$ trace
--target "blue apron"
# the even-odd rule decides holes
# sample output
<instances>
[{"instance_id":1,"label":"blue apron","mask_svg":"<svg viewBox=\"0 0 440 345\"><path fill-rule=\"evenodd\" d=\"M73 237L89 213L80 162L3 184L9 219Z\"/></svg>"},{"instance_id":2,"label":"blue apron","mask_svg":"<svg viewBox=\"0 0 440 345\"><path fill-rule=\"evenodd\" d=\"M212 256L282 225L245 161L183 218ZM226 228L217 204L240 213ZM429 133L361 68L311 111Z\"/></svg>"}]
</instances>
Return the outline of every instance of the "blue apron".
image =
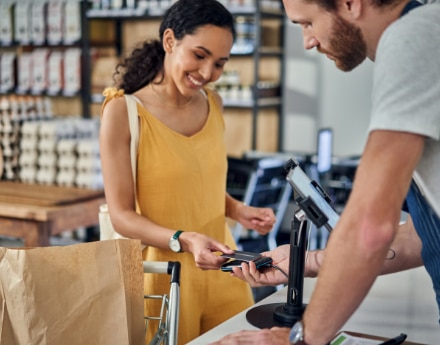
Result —
<instances>
[{"instance_id":1,"label":"blue apron","mask_svg":"<svg viewBox=\"0 0 440 345\"><path fill-rule=\"evenodd\" d=\"M422 257L424 265L432 280L438 306L440 311L440 219L422 194L414 181L413 180L406 198L406 204L408 211L412 218L416 231L422 242Z\"/></svg>"},{"instance_id":2,"label":"blue apron","mask_svg":"<svg viewBox=\"0 0 440 345\"><path fill-rule=\"evenodd\" d=\"M438 306L440 311L440 218L431 207L422 194L414 181L412 181L405 203L405 207L411 216L417 233L422 242L422 257L424 265L432 280ZM413 9L422 5L420 1L410 0L400 15L403 16Z\"/></svg>"}]
</instances>

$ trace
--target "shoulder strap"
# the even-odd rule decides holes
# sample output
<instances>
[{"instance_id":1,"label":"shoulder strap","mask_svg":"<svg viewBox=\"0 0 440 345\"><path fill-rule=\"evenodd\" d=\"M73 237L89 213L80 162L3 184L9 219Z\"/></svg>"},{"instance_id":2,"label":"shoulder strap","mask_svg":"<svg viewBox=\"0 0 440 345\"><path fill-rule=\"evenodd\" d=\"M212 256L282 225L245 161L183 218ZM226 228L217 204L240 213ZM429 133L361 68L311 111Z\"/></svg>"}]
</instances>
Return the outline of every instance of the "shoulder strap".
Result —
<instances>
[{"instance_id":1,"label":"shoulder strap","mask_svg":"<svg viewBox=\"0 0 440 345\"><path fill-rule=\"evenodd\" d=\"M404 8L401 14L401 16L403 16L409 12L413 9L422 5L424 4L416 0L412 0L407 3L407 4Z\"/></svg>"},{"instance_id":2,"label":"shoulder strap","mask_svg":"<svg viewBox=\"0 0 440 345\"><path fill-rule=\"evenodd\" d=\"M136 194L136 176L137 168L136 170L137 154L137 150L139 139L139 122L138 118L137 105L136 101L133 96L129 95L125 95L124 94L127 106L128 114L129 125L131 138L130 145L130 152L132 172L133 176L135 198L137 201Z\"/></svg>"}]
</instances>

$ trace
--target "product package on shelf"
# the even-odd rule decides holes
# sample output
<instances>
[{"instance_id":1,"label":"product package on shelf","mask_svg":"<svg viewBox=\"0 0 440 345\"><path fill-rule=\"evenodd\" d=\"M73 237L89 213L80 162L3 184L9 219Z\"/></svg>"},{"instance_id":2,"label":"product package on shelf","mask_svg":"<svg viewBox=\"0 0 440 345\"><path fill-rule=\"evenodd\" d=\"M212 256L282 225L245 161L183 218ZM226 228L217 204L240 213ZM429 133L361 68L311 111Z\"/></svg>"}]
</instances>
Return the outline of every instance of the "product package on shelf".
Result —
<instances>
[{"instance_id":1,"label":"product package on shelf","mask_svg":"<svg viewBox=\"0 0 440 345\"><path fill-rule=\"evenodd\" d=\"M0 3L0 19L1 17L0 26L0 45L8 46L12 44L13 40L13 17L12 19L14 1L10 0L2 0Z\"/></svg>"},{"instance_id":2,"label":"product package on shelf","mask_svg":"<svg viewBox=\"0 0 440 345\"><path fill-rule=\"evenodd\" d=\"M12 91L16 86L16 77L15 73L16 55L14 52L5 52L0 54L0 92L4 93Z\"/></svg>"},{"instance_id":3,"label":"product package on shelf","mask_svg":"<svg viewBox=\"0 0 440 345\"><path fill-rule=\"evenodd\" d=\"M22 45L29 45L31 41L31 7L32 3L28 2L28 0L21 0L16 3L15 7L14 16L14 36L16 42Z\"/></svg>"},{"instance_id":4,"label":"product package on shelf","mask_svg":"<svg viewBox=\"0 0 440 345\"><path fill-rule=\"evenodd\" d=\"M82 32L81 31L81 12L80 8L81 4L78 0L66 0L64 7L64 11L63 15L64 19L63 33L64 33L63 41L66 45L75 43L81 39Z\"/></svg>"},{"instance_id":5,"label":"product package on shelf","mask_svg":"<svg viewBox=\"0 0 440 345\"><path fill-rule=\"evenodd\" d=\"M79 92L81 85L81 48L67 48L64 53L64 66L68 66L68 68L64 68L64 88L63 93L66 95L73 95Z\"/></svg>"},{"instance_id":6,"label":"product package on shelf","mask_svg":"<svg viewBox=\"0 0 440 345\"><path fill-rule=\"evenodd\" d=\"M63 72L64 68L63 63L63 53L59 51L51 51L48 60L48 83L47 90L48 94L56 94L60 93L63 87Z\"/></svg>"},{"instance_id":7,"label":"product package on shelf","mask_svg":"<svg viewBox=\"0 0 440 345\"><path fill-rule=\"evenodd\" d=\"M22 52L18 58L17 71L18 76L17 77L17 93L26 93L30 90L31 86L31 74L32 60L33 54L30 52Z\"/></svg>"},{"instance_id":8,"label":"product package on shelf","mask_svg":"<svg viewBox=\"0 0 440 345\"><path fill-rule=\"evenodd\" d=\"M43 45L46 40L46 3L43 1L33 1L31 5L31 38L32 44L37 45Z\"/></svg>"},{"instance_id":9,"label":"product package on shelf","mask_svg":"<svg viewBox=\"0 0 440 345\"><path fill-rule=\"evenodd\" d=\"M50 51L48 48L38 48L32 51L33 57L31 80L31 90L33 94L42 94L47 88L48 82L47 78L48 74L48 65L47 63Z\"/></svg>"},{"instance_id":10,"label":"product package on shelf","mask_svg":"<svg viewBox=\"0 0 440 345\"><path fill-rule=\"evenodd\" d=\"M49 1L47 7L47 42L51 45L57 45L62 43L63 37L63 22L67 19L64 16L64 3L60 1Z\"/></svg>"}]
</instances>

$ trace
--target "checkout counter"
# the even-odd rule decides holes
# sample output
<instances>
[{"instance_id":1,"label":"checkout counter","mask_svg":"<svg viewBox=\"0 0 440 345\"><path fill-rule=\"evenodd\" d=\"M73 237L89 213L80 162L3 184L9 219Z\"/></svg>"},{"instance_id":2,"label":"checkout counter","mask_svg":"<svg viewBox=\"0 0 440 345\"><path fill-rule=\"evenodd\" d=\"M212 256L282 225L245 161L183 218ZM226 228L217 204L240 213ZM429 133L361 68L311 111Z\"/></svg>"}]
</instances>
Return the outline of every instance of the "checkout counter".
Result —
<instances>
[{"instance_id":1,"label":"checkout counter","mask_svg":"<svg viewBox=\"0 0 440 345\"><path fill-rule=\"evenodd\" d=\"M437 344L440 337L440 329L438 323L438 312L429 278L423 268L418 268L414 270L379 277L367 297L348 322L344 325L343 330L367 335L372 335L390 339L402 333L408 334L407 340L403 344L408 345ZM255 304L256 305L240 313L190 342L186 345L205 345L217 340L228 334L244 330L258 329L249 323L245 317L248 310L260 305L286 302L286 286L278 291ZM309 300L317 279L308 278L304 279L304 292L303 299L306 304ZM425 286L417 295L410 291L412 283ZM407 288L406 282L411 282Z\"/></svg>"},{"instance_id":2,"label":"checkout counter","mask_svg":"<svg viewBox=\"0 0 440 345\"><path fill-rule=\"evenodd\" d=\"M402 333L408 334L408 338L403 344L409 345L436 344L440 338L440 329L438 325L438 312L430 279L422 267L418 269L379 277L367 297L342 329L342 331L351 332L366 338L371 337L381 337L378 339L390 339ZM284 287L258 302L254 305L190 342L187 345L205 345L220 339L226 335L243 330L256 330L259 329L247 321L247 312L256 307L271 304L286 303L287 287ZM360 159L333 160L330 173L327 178L321 181L328 192L334 196L338 204L344 205L351 191L351 183ZM304 303L308 302L313 291L316 279L307 278L304 280L303 299ZM314 178L311 173L305 164L305 169L308 175ZM403 285L399 280L404 279Z\"/></svg>"}]
</instances>

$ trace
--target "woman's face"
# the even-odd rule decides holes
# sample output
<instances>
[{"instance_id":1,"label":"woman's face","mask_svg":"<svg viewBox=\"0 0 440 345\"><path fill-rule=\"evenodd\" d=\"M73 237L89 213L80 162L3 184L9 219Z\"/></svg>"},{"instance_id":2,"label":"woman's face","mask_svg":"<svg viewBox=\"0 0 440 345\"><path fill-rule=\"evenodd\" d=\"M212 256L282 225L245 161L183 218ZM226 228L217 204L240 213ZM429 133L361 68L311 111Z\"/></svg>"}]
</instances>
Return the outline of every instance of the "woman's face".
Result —
<instances>
[{"instance_id":1,"label":"woman's face","mask_svg":"<svg viewBox=\"0 0 440 345\"><path fill-rule=\"evenodd\" d=\"M173 80L180 93L184 95L189 96L200 89L207 84L218 80L223 71L224 66L229 59L231 50L233 43L233 37L231 31L227 28L218 27L213 25L208 25L198 28L194 34L185 36L180 40L175 39L173 31L169 29L164 32L164 44L166 53L165 60L165 79L169 80Z\"/></svg>"}]
</instances>

